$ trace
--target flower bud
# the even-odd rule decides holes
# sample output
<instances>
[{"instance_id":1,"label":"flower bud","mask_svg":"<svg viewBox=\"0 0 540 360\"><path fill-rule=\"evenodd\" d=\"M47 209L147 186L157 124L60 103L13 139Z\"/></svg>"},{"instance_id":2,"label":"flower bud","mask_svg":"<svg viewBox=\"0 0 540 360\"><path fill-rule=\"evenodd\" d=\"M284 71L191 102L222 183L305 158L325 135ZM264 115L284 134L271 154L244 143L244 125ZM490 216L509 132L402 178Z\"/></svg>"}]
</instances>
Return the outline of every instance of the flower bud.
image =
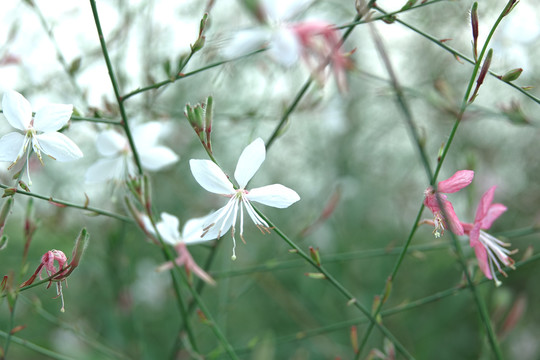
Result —
<instances>
[{"instance_id":1,"label":"flower bud","mask_svg":"<svg viewBox=\"0 0 540 360\"><path fill-rule=\"evenodd\" d=\"M326 279L326 276L322 273L305 273L306 276L313 279Z\"/></svg>"},{"instance_id":2,"label":"flower bud","mask_svg":"<svg viewBox=\"0 0 540 360\"><path fill-rule=\"evenodd\" d=\"M9 197L6 201L2 207L0 211L0 235L2 234L8 215L10 214L13 203L13 197Z\"/></svg>"},{"instance_id":3,"label":"flower bud","mask_svg":"<svg viewBox=\"0 0 540 360\"><path fill-rule=\"evenodd\" d=\"M88 244L89 239L89 235L86 229L87 228L83 228L80 233L75 242L72 252L72 259L70 263L70 272L77 267Z\"/></svg>"},{"instance_id":4,"label":"flower bud","mask_svg":"<svg viewBox=\"0 0 540 360\"><path fill-rule=\"evenodd\" d=\"M319 252L319 248L315 249L314 248L310 246L309 248L311 257L313 261L318 265L316 266L321 266L321 261Z\"/></svg>"},{"instance_id":5,"label":"flower bud","mask_svg":"<svg viewBox=\"0 0 540 360\"><path fill-rule=\"evenodd\" d=\"M479 24L477 8L478 8L478 4L479 3L475 2L472 7L471 12L471 22L473 38L473 53L475 61L477 61L478 55L477 49L479 30Z\"/></svg>"},{"instance_id":6,"label":"flower bud","mask_svg":"<svg viewBox=\"0 0 540 360\"><path fill-rule=\"evenodd\" d=\"M503 81L508 82L510 82L516 80L519 78L523 70L522 68L517 68L509 71L499 78Z\"/></svg>"},{"instance_id":7,"label":"flower bud","mask_svg":"<svg viewBox=\"0 0 540 360\"><path fill-rule=\"evenodd\" d=\"M2 235L2 237L0 239L0 251L5 249L7 247L8 241L8 237L6 235Z\"/></svg>"}]
</instances>

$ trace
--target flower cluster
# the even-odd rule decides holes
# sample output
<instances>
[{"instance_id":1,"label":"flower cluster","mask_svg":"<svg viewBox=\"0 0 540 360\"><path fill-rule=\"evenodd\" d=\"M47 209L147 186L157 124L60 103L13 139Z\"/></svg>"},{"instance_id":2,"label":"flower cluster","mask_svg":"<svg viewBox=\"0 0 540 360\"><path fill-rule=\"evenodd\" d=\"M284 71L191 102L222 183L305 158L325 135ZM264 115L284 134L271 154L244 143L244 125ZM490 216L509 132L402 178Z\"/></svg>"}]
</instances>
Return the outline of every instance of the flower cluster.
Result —
<instances>
[{"instance_id":1,"label":"flower cluster","mask_svg":"<svg viewBox=\"0 0 540 360\"><path fill-rule=\"evenodd\" d=\"M424 205L430 209L434 216L433 221L426 221L435 227L434 233L435 237L440 237L448 226L455 235L469 235L470 245L474 250L480 268L488 279L493 279L498 287L501 282L497 279L495 268L506 277L504 270L501 265L512 267L515 262L508 256L516 252L507 249L511 244L505 243L484 231L490 228L494 221L507 210L506 206L498 203L492 204L496 186L491 187L483 195L478 206L474 223L466 223L459 220L451 203L443 193L454 193L469 185L474 177L474 172L470 170L460 170L449 178L438 183L436 192L431 186L424 191Z\"/></svg>"},{"instance_id":2,"label":"flower cluster","mask_svg":"<svg viewBox=\"0 0 540 360\"><path fill-rule=\"evenodd\" d=\"M260 12L263 24L259 27L237 32L224 51L226 57L231 58L249 53L265 46L273 59L284 66L290 66L296 63L302 57L318 81L323 82L325 77L325 70L328 65L332 68L340 91L347 91L346 70L352 69L352 63L347 54L341 51L342 42L340 34L334 25L322 20L314 20L295 22L291 20L308 6L311 1L302 0L290 1L283 1L265 0L260 3Z\"/></svg>"}]
</instances>

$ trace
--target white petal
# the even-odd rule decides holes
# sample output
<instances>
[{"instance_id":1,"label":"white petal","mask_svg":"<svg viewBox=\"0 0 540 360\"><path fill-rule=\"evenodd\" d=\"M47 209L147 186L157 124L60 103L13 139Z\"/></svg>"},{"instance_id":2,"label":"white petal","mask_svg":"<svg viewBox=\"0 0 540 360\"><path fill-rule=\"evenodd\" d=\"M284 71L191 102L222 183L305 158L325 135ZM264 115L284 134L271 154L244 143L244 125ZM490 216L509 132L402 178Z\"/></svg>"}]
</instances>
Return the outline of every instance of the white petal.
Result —
<instances>
[{"instance_id":1,"label":"white petal","mask_svg":"<svg viewBox=\"0 0 540 360\"><path fill-rule=\"evenodd\" d=\"M258 29L253 29L238 31L231 40L225 47L222 52L223 56L228 59L229 59L244 55L261 48L270 38L270 32L265 28Z\"/></svg>"},{"instance_id":2,"label":"white petal","mask_svg":"<svg viewBox=\"0 0 540 360\"><path fill-rule=\"evenodd\" d=\"M0 140L0 161L14 162L18 157L22 155L22 149L24 145L25 136L19 133L15 132L11 132L3 136Z\"/></svg>"},{"instance_id":3,"label":"white petal","mask_svg":"<svg viewBox=\"0 0 540 360\"><path fill-rule=\"evenodd\" d=\"M69 120L73 111L73 105L69 104L48 104L39 109L36 113L34 119L33 127L37 130L44 132L56 131L63 127Z\"/></svg>"},{"instance_id":4,"label":"white petal","mask_svg":"<svg viewBox=\"0 0 540 360\"><path fill-rule=\"evenodd\" d=\"M299 40L295 33L290 28L279 28L273 33L269 48L269 53L275 61L285 66L291 66L297 62L300 57L300 50L301 48Z\"/></svg>"},{"instance_id":5,"label":"white petal","mask_svg":"<svg viewBox=\"0 0 540 360\"><path fill-rule=\"evenodd\" d=\"M299 195L293 190L284 186L280 184L274 184L266 186L257 188L250 190L246 197L249 200L258 202L262 204L278 208L285 208L296 202L300 199Z\"/></svg>"},{"instance_id":6,"label":"white petal","mask_svg":"<svg viewBox=\"0 0 540 360\"><path fill-rule=\"evenodd\" d=\"M176 245L177 243L181 241L180 234L178 229L179 227L179 221L177 217L162 211L161 216L161 221L156 224L157 229L161 236L164 241L172 245Z\"/></svg>"},{"instance_id":7,"label":"white petal","mask_svg":"<svg viewBox=\"0 0 540 360\"><path fill-rule=\"evenodd\" d=\"M287 20L291 20L294 16L298 15L301 11L305 10L312 0L261 0L268 21L275 22L281 22Z\"/></svg>"},{"instance_id":8,"label":"white petal","mask_svg":"<svg viewBox=\"0 0 540 360\"><path fill-rule=\"evenodd\" d=\"M206 240L214 239L222 236L227 233L233 224L234 214L232 213L238 200L232 199L224 206L212 214L206 217L206 221L202 228L207 229L207 231L201 239Z\"/></svg>"},{"instance_id":9,"label":"white petal","mask_svg":"<svg viewBox=\"0 0 540 360\"><path fill-rule=\"evenodd\" d=\"M99 160L88 168L85 175L85 181L88 183L95 183L104 182L109 180L114 179L122 180L125 175L125 161L124 157L118 157L114 158L101 159Z\"/></svg>"},{"instance_id":10,"label":"white petal","mask_svg":"<svg viewBox=\"0 0 540 360\"><path fill-rule=\"evenodd\" d=\"M235 192L233 185L222 170L214 163L208 160L201 160L191 159L190 164L191 172L198 183L205 189L210 192L218 194L234 194Z\"/></svg>"},{"instance_id":11,"label":"white petal","mask_svg":"<svg viewBox=\"0 0 540 360\"><path fill-rule=\"evenodd\" d=\"M148 122L134 127L133 131L132 131L135 144L138 150L142 151L147 148L152 147L156 144L161 132L162 126L159 122Z\"/></svg>"},{"instance_id":12,"label":"white petal","mask_svg":"<svg viewBox=\"0 0 540 360\"><path fill-rule=\"evenodd\" d=\"M75 143L66 136L57 132L49 132L34 136L38 141L40 146L44 153L61 162L75 160L83 157L83 153Z\"/></svg>"},{"instance_id":13,"label":"white petal","mask_svg":"<svg viewBox=\"0 0 540 360\"><path fill-rule=\"evenodd\" d=\"M100 154L104 156L114 156L118 154L128 146L128 143L126 138L116 131L112 130L105 130L99 134L96 140L96 146Z\"/></svg>"},{"instance_id":14,"label":"white petal","mask_svg":"<svg viewBox=\"0 0 540 360\"><path fill-rule=\"evenodd\" d=\"M257 171L265 159L265 144L261 138L257 138L257 139L247 146L243 151L239 158L235 172L234 176L240 187L240 188L244 188L249 181Z\"/></svg>"},{"instance_id":15,"label":"white petal","mask_svg":"<svg viewBox=\"0 0 540 360\"><path fill-rule=\"evenodd\" d=\"M139 153L141 162L143 167L148 170L153 171L157 171L178 161L179 157L170 149L166 147L162 146L156 146L150 148L144 149Z\"/></svg>"},{"instance_id":16,"label":"white petal","mask_svg":"<svg viewBox=\"0 0 540 360\"><path fill-rule=\"evenodd\" d=\"M211 236L215 233L213 232L208 232L203 236L205 224L207 224L207 220L209 219L209 215L203 217L195 218L188 220L185 224L182 231L182 237L183 241L187 244L194 244L206 241L215 239L217 236L217 231L214 237Z\"/></svg>"},{"instance_id":17,"label":"white petal","mask_svg":"<svg viewBox=\"0 0 540 360\"><path fill-rule=\"evenodd\" d=\"M17 129L25 131L29 126L32 119L32 110L30 105L28 101L19 93L13 90L9 90L4 94L2 102L2 106L3 112L8 121L10 125Z\"/></svg>"}]
</instances>

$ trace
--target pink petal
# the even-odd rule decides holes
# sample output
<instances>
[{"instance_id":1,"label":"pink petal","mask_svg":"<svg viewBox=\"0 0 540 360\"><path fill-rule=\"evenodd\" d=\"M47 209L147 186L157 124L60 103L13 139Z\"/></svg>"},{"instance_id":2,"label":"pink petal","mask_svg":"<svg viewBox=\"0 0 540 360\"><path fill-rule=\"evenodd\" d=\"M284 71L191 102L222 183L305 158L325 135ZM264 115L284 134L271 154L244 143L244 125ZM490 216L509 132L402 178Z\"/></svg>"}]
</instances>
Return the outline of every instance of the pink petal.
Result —
<instances>
[{"instance_id":1,"label":"pink petal","mask_svg":"<svg viewBox=\"0 0 540 360\"><path fill-rule=\"evenodd\" d=\"M445 201L444 204L445 210L445 214L448 225L453 233L459 236L460 235L464 235L464 232L463 227L456 214L450 201Z\"/></svg>"},{"instance_id":2,"label":"pink petal","mask_svg":"<svg viewBox=\"0 0 540 360\"><path fill-rule=\"evenodd\" d=\"M489 229L494 221L507 210L507 207L502 204L498 203L491 205L487 213L481 221L481 229Z\"/></svg>"},{"instance_id":3,"label":"pink petal","mask_svg":"<svg viewBox=\"0 0 540 360\"><path fill-rule=\"evenodd\" d=\"M424 205L430 209L432 213L440 212L439 201L438 203L437 196L433 193L429 192L429 194L425 196L424 203ZM439 194L440 201L444 204L447 200L447 196L443 194ZM429 189L425 191L428 192L430 188L427 188Z\"/></svg>"},{"instance_id":4,"label":"pink petal","mask_svg":"<svg viewBox=\"0 0 540 360\"><path fill-rule=\"evenodd\" d=\"M479 222L483 221L482 220L487 214L493 200L494 192L497 186L493 186L484 193L481 198L479 204L477 208L475 219L475 223Z\"/></svg>"},{"instance_id":5,"label":"pink petal","mask_svg":"<svg viewBox=\"0 0 540 360\"><path fill-rule=\"evenodd\" d=\"M477 256L478 263L480 268L484 274L488 279L492 279L492 276L488 261L488 258L487 251L483 244L479 243L478 244L478 245L474 247L476 258Z\"/></svg>"},{"instance_id":6,"label":"pink petal","mask_svg":"<svg viewBox=\"0 0 540 360\"><path fill-rule=\"evenodd\" d=\"M478 225L476 225L470 230L469 235L470 245L471 247L475 247L481 245L481 243L479 240L480 233L480 229Z\"/></svg>"},{"instance_id":7,"label":"pink petal","mask_svg":"<svg viewBox=\"0 0 540 360\"><path fill-rule=\"evenodd\" d=\"M245 148L239 158L235 172L234 176L239 186L243 189L259 168L264 161L266 153L265 148L264 141L260 138L258 138L255 140Z\"/></svg>"},{"instance_id":8,"label":"pink petal","mask_svg":"<svg viewBox=\"0 0 540 360\"><path fill-rule=\"evenodd\" d=\"M474 175L474 171L470 170L462 170L458 171L448 179L439 182L437 190L443 193L453 193L458 191L467 186L472 182Z\"/></svg>"}]
</instances>

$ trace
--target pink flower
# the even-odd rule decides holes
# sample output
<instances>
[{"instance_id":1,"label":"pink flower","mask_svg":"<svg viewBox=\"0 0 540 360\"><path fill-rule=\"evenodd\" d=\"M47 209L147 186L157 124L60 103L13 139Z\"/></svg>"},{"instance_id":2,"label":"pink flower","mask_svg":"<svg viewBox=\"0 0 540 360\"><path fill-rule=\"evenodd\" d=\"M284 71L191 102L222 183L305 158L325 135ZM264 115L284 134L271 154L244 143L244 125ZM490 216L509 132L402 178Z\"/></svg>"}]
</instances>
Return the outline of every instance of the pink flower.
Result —
<instances>
[{"instance_id":1,"label":"pink flower","mask_svg":"<svg viewBox=\"0 0 540 360\"><path fill-rule=\"evenodd\" d=\"M57 297L61 297L62 304L61 311L65 312L63 295L61 282L66 281L67 286L67 275L69 275L70 270L67 266L67 257L62 251L53 249L53 250L48 251L42 256L40 264L31 278L21 285L26 286L32 284L38 274L39 274L41 280L43 271L44 269L48 277L58 274L49 280L49 284L47 287L48 289L54 280L56 282L57 290ZM58 267L55 266L55 260L58 264Z\"/></svg>"},{"instance_id":2,"label":"pink flower","mask_svg":"<svg viewBox=\"0 0 540 360\"><path fill-rule=\"evenodd\" d=\"M342 43L340 33L333 25L323 21L307 21L291 25L291 28L300 41L302 57L311 69L313 74L318 81L323 82L325 77L324 70L329 65L331 66L339 89L343 92L347 91L346 70L352 69L352 62L346 53L340 51Z\"/></svg>"},{"instance_id":3,"label":"pink flower","mask_svg":"<svg viewBox=\"0 0 540 360\"><path fill-rule=\"evenodd\" d=\"M512 254L517 250L511 251L506 249L510 244L505 243L489 234L483 231L489 229L495 220L507 210L505 205L498 203L492 204L494 193L496 186L494 186L485 192L481 199L477 209L474 224L462 223L465 234L469 235L470 242L470 246L474 248L475 252L480 268L488 279L493 279L498 287L502 283L497 279L494 264L501 273L506 277L507 275L501 267L501 263L507 266L513 267L514 261L508 255Z\"/></svg>"},{"instance_id":4,"label":"pink flower","mask_svg":"<svg viewBox=\"0 0 540 360\"><path fill-rule=\"evenodd\" d=\"M439 182L437 186L437 192L430 186L424 192L425 197L424 201L424 205L430 209L434 216L433 222L435 227L434 233L435 237L439 237L443 234L446 227L449 227L452 232L457 235L463 235L464 231L463 227L456 214L451 203L443 193L454 193L469 185L474 177L474 171L470 170L460 170L448 179ZM443 207L443 211L440 209L439 202ZM446 214L447 219L443 218Z\"/></svg>"}]
</instances>

